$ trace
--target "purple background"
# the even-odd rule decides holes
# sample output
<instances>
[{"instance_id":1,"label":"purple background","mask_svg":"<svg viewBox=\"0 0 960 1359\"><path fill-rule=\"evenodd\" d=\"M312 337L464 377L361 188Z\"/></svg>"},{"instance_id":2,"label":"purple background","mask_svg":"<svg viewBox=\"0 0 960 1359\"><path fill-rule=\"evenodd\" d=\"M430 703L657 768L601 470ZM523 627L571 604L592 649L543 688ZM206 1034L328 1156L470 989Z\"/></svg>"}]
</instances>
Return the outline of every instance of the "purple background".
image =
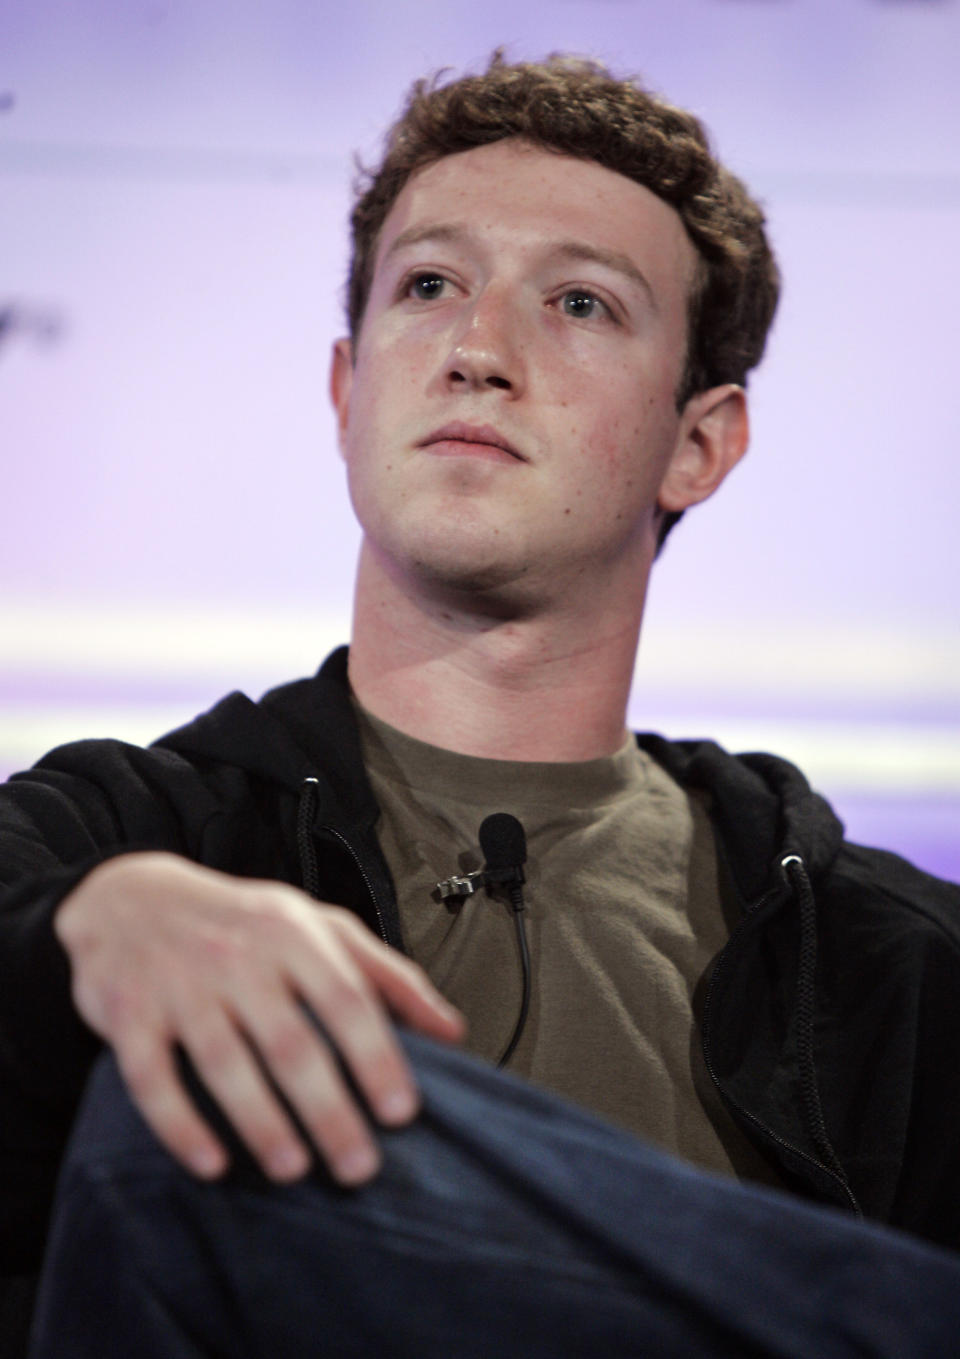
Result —
<instances>
[{"instance_id":1,"label":"purple background","mask_svg":"<svg viewBox=\"0 0 960 1359\"><path fill-rule=\"evenodd\" d=\"M688 516L655 572L631 719L676 735L711 733L733 748L768 746L799 760L837 806L855 837L900 849L936 871L960 878L960 576L957 384L960 212L960 7L949 0L622 0L399 4L177 0L5 0L0 9L0 319L0 742L0 774L72 735L115 733L146 740L237 686L253 691L313 668L328 647L346 636L357 534L347 502L325 397L328 345L338 332L352 151L370 155L411 79L439 65L477 66L497 42L519 57L565 48L599 55L703 115L723 156L767 203L787 287L768 358L753 385L753 452L715 502Z\"/></svg>"}]
</instances>

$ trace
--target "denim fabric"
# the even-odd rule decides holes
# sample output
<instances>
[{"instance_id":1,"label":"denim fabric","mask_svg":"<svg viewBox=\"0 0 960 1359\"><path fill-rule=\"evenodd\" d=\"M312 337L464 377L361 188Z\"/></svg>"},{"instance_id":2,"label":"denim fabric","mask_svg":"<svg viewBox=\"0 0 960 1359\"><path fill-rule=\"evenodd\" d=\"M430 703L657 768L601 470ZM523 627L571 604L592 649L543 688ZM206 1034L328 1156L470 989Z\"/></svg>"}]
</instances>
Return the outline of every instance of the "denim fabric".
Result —
<instances>
[{"instance_id":1,"label":"denim fabric","mask_svg":"<svg viewBox=\"0 0 960 1359\"><path fill-rule=\"evenodd\" d=\"M424 1114L409 1128L384 1134L385 1167L375 1182L358 1190L339 1190L321 1170L292 1187L269 1186L240 1153L234 1174L215 1185L195 1181L159 1148L131 1106L111 1058L101 1059L88 1090L62 1176L31 1352L33 1359L99 1359L105 1356L169 1359L407 1356L411 1359L511 1359L515 1356L782 1356L838 1359L856 1356L946 1356L960 1349L960 1259L915 1240L776 1193L708 1176L546 1094L445 1047L404 1034L423 1094Z\"/></svg>"}]
</instances>

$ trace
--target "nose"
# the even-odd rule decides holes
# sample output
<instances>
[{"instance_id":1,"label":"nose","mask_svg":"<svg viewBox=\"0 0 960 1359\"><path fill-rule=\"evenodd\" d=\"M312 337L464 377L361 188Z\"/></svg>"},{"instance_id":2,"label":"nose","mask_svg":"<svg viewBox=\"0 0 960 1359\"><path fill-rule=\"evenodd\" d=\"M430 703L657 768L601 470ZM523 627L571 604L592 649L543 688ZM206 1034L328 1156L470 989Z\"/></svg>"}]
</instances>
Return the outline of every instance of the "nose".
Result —
<instances>
[{"instance_id":1,"label":"nose","mask_svg":"<svg viewBox=\"0 0 960 1359\"><path fill-rule=\"evenodd\" d=\"M525 385L525 364L519 317L506 299L491 292L486 292L477 298L455 338L445 366L445 382L452 390L501 390L515 397L521 393Z\"/></svg>"}]
</instances>

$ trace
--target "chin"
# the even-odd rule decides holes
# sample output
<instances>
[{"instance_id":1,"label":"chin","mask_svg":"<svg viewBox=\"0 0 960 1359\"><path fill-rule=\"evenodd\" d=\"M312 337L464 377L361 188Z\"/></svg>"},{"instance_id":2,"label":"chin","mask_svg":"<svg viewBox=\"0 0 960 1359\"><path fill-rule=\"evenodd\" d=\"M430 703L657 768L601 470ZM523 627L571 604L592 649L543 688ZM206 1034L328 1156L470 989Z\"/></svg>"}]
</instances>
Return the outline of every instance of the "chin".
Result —
<instances>
[{"instance_id":1,"label":"chin","mask_svg":"<svg viewBox=\"0 0 960 1359\"><path fill-rule=\"evenodd\" d=\"M427 553L421 549L408 562L407 571L422 582L453 593L474 595L500 592L514 587L527 576L527 565L516 562L506 562L501 559L473 558L465 554Z\"/></svg>"},{"instance_id":2,"label":"chin","mask_svg":"<svg viewBox=\"0 0 960 1359\"><path fill-rule=\"evenodd\" d=\"M464 590L480 590L492 588L526 570L515 531L511 526L492 523L489 515L477 511L477 507L436 501L428 507L421 502L413 513L404 514L395 504L387 515L378 516L379 522L365 527L366 534L394 564L401 574Z\"/></svg>"},{"instance_id":3,"label":"chin","mask_svg":"<svg viewBox=\"0 0 960 1359\"><path fill-rule=\"evenodd\" d=\"M443 606L454 610L467 606L472 612L486 613L493 617L514 615L523 607L531 585L529 563L513 553L510 560L488 550L480 551L445 535L440 542L421 539L406 554L392 555L393 569L416 594L432 597ZM503 548L503 539L498 537L497 546Z\"/></svg>"}]
</instances>

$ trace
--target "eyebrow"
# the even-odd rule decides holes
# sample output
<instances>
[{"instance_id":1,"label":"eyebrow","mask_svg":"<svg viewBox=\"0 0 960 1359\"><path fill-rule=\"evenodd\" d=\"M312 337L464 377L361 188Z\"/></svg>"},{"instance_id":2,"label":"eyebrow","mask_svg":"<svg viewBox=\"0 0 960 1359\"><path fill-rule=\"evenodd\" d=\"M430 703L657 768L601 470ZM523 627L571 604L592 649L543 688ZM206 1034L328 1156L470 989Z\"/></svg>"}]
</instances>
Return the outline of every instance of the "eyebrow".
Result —
<instances>
[{"instance_id":1,"label":"eyebrow","mask_svg":"<svg viewBox=\"0 0 960 1359\"><path fill-rule=\"evenodd\" d=\"M623 252L594 245L578 240L568 240L551 244L546 253L548 258L576 262L586 261L596 263L620 274L643 291L654 308L658 310L656 297L649 280L629 256ZM409 227L398 234L386 251L385 260L406 248L428 241L457 244L465 242L468 237L467 229L457 224L435 223Z\"/></svg>"},{"instance_id":2,"label":"eyebrow","mask_svg":"<svg viewBox=\"0 0 960 1359\"><path fill-rule=\"evenodd\" d=\"M384 256L385 260L404 249L421 243L427 239L444 243L457 243L466 240L467 234L465 228L452 224L437 223L405 228L391 243Z\"/></svg>"}]
</instances>

